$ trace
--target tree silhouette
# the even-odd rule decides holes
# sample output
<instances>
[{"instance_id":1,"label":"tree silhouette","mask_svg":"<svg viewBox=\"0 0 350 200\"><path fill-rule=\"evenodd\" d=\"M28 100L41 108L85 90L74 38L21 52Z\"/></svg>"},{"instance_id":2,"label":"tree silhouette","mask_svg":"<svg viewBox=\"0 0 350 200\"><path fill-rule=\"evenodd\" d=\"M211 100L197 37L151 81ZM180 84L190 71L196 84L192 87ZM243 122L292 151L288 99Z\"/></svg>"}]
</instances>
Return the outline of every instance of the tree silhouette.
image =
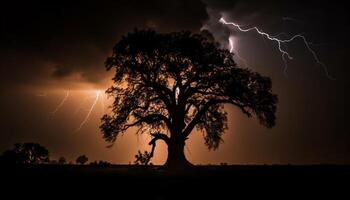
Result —
<instances>
[{"instance_id":1,"label":"tree silhouette","mask_svg":"<svg viewBox=\"0 0 350 200\"><path fill-rule=\"evenodd\" d=\"M2 162L9 164L40 164L49 162L49 153L47 149L39 144L35 143L16 143L13 149L5 151L2 156Z\"/></svg>"},{"instance_id":2,"label":"tree silhouette","mask_svg":"<svg viewBox=\"0 0 350 200\"><path fill-rule=\"evenodd\" d=\"M88 161L88 157L86 155L82 155L80 156L76 159L76 163L83 165Z\"/></svg>"},{"instance_id":3,"label":"tree silhouette","mask_svg":"<svg viewBox=\"0 0 350 200\"><path fill-rule=\"evenodd\" d=\"M154 156L150 154L153 154L147 151L143 151L145 152L143 153L140 151L137 152L139 153L135 155L135 159L134 163L137 165L146 165L144 166L148 165L148 162L149 164L151 158Z\"/></svg>"},{"instance_id":4,"label":"tree silhouette","mask_svg":"<svg viewBox=\"0 0 350 200\"><path fill-rule=\"evenodd\" d=\"M61 156L58 160L58 164L59 164L63 165L67 163L67 162L65 158L66 157Z\"/></svg>"},{"instance_id":5,"label":"tree silhouette","mask_svg":"<svg viewBox=\"0 0 350 200\"><path fill-rule=\"evenodd\" d=\"M94 161L89 164L91 166L93 166L103 168L111 166L112 164L107 161L103 161L102 160L98 161Z\"/></svg>"},{"instance_id":6,"label":"tree silhouette","mask_svg":"<svg viewBox=\"0 0 350 200\"><path fill-rule=\"evenodd\" d=\"M113 49L113 54L107 58L105 65L107 70L115 69L114 84L105 92L114 98L114 102L112 106L112 114L103 116L100 128L106 141L112 146L118 136L132 127L137 127L136 134L143 133L151 134L152 138L149 143L152 147L151 156L158 140L164 141L168 147L168 157L165 164L166 167L181 169L191 165L187 160L184 154L185 141L195 128L204 133L204 141L208 148L213 150L217 149L222 141L222 136L227 126L227 114L224 109L223 104L230 104L236 106L248 117L256 116L260 123L269 128L275 126L275 116L277 97L271 90L272 84L270 79L250 70L237 67L234 61L233 56L228 50L221 49L208 33L194 34L187 32L178 32L163 34L148 30L135 31L122 37Z\"/></svg>"}]
</instances>

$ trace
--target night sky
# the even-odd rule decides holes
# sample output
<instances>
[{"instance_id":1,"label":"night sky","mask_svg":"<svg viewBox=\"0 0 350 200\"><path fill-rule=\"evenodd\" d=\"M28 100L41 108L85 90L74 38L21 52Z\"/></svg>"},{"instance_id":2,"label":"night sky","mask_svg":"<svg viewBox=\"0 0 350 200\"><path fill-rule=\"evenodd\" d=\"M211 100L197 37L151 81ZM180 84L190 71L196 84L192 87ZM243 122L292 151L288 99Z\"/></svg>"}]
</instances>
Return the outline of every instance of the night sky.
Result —
<instances>
[{"instance_id":1,"label":"night sky","mask_svg":"<svg viewBox=\"0 0 350 200\"><path fill-rule=\"evenodd\" d=\"M37 142L47 147L50 151L52 159L63 155L69 160L74 160L78 155L85 154L92 160L105 160L115 163L126 163L133 162L136 151L149 149L147 136L136 136L133 129L121 136L112 148L105 148L108 144L103 140L99 128L101 115L108 111L107 107L110 102L105 95L96 96L99 90L104 91L112 84L111 77L113 73L105 71L104 61L111 53L113 47L123 35L135 29L150 28L160 32L188 30L198 32L205 29L211 32L222 48L229 49L228 37L232 37L234 42L234 50L248 62L236 59L239 66L247 67L271 78L273 83L273 90L279 97L276 126L271 129L264 128L254 119L245 117L236 107L226 106L229 116L229 128L224 136L224 142L217 151L210 151L206 148L201 133L193 133L186 144L185 153L189 161L196 164L216 163L247 164L312 164L327 163L350 164L350 131L346 117L349 113L348 76L349 72L347 56L349 45L348 17L345 2L325 1L270 1L158 0L138 1L134 0L104 1L9 1L0 5L0 151L10 148L15 142ZM327 77L324 69L317 64L301 40L296 40L283 47L295 58L289 61L286 73L284 73L284 64L276 44L253 32L243 33L232 27L218 23L221 17L247 27L255 26L267 33L274 35L281 33L279 38L287 38L295 34L304 34L334 80ZM153 163L161 164L166 160L165 144L157 146ZM90 117L86 117L95 102Z\"/></svg>"}]
</instances>

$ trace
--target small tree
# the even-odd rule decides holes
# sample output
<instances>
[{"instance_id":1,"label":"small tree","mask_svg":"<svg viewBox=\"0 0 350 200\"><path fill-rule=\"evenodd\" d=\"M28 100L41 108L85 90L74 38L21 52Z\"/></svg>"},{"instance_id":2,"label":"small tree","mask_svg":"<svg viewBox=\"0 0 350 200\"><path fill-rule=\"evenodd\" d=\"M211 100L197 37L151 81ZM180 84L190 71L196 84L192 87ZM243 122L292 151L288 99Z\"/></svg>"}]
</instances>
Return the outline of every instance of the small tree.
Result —
<instances>
[{"instance_id":1,"label":"small tree","mask_svg":"<svg viewBox=\"0 0 350 200\"><path fill-rule=\"evenodd\" d=\"M67 161L66 161L65 157L61 156L58 160L58 164L64 165L64 163L65 165Z\"/></svg>"},{"instance_id":2,"label":"small tree","mask_svg":"<svg viewBox=\"0 0 350 200\"><path fill-rule=\"evenodd\" d=\"M102 168L111 166L111 163L107 162L109 161L105 161L99 160L101 161L96 161L90 162L89 166L90 165L96 167L102 167Z\"/></svg>"},{"instance_id":3,"label":"small tree","mask_svg":"<svg viewBox=\"0 0 350 200\"><path fill-rule=\"evenodd\" d=\"M80 156L76 159L76 163L79 164L83 165L88 161L88 157L86 155L82 155Z\"/></svg>"},{"instance_id":4,"label":"small tree","mask_svg":"<svg viewBox=\"0 0 350 200\"><path fill-rule=\"evenodd\" d=\"M3 154L2 159L4 163L15 164L37 164L48 163L49 161L49 153L47 149L39 144L35 143L16 143L13 149L5 151Z\"/></svg>"}]
</instances>

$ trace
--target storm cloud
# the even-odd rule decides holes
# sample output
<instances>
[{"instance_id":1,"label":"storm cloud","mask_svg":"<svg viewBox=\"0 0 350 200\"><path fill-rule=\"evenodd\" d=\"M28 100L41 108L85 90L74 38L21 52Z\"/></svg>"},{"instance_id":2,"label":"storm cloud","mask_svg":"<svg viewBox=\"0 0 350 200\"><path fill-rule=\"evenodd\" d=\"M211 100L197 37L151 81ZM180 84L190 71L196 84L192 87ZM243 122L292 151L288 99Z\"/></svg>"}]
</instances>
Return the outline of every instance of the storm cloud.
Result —
<instances>
[{"instance_id":1,"label":"storm cloud","mask_svg":"<svg viewBox=\"0 0 350 200\"><path fill-rule=\"evenodd\" d=\"M42 84L52 79L63 79L74 74L80 74L84 81L97 83L105 76L101 75L105 72L103 65L112 48L122 35L136 28L151 28L160 31L191 30L198 31L202 23L207 17L204 3L199 0L191 1L179 0L164 1L160 0L140 1L135 0L103 1L30 1L2 3L0 16L1 22L1 45L0 49L1 55L1 85L34 84Z\"/></svg>"}]
</instances>

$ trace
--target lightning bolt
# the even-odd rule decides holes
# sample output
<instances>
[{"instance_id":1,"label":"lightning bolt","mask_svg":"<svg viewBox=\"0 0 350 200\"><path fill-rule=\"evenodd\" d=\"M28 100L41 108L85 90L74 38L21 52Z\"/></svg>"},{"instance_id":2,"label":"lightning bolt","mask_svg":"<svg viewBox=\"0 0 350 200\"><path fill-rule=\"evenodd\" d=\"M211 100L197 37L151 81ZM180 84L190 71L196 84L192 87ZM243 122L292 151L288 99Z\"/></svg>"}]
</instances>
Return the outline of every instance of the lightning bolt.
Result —
<instances>
[{"instance_id":1,"label":"lightning bolt","mask_svg":"<svg viewBox=\"0 0 350 200\"><path fill-rule=\"evenodd\" d=\"M87 100L93 97L92 95L92 97L88 96L90 97L85 97L78 106L75 111L74 114L75 115L80 111Z\"/></svg>"},{"instance_id":2,"label":"lightning bolt","mask_svg":"<svg viewBox=\"0 0 350 200\"><path fill-rule=\"evenodd\" d=\"M76 130L76 132L80 130L82 127L88 120L95 106L99 99L101 92L99 89L96 93L96 95L95 99L90 108L87 114L84 119Z\"/></svg>"},{"instance_id":3,"label":"lightning bolt","mask_svg":"<svg viewBox=\"0 0 350 200\"><path fill-rule=\"evenodd\" d=\"M67 91L65 96L62 100L57 106L54 111L51 112L52 115L55 115L57 111L61 108L68 98L70 93L69 90Z\"/></svg>"},{"instance_id":4,"label":"lightning bolt","mask_svg":"<svg viewBox=\"0 0 350 200\"><path fill-rule=\"evenodd\" d=\"M271 36L272 37L276 38L282 36L290 37L288 33L282 32L280 33L279 33L275 35Z\"/></svg>"},{"instance_id":5,"label":"lightning bolt","mask_svg":"<svg viewBox=\"0 0 350 200\"><path fill-rule=\"evenodd\" d=\"M235 51L234 46L234 39L231 35L231 37L229 37L229 43L230 49L230 53L234 53L234 55L236 55L238 59L242 61L243 62L245 67L248 67L247 61L242 57L239 55L237 51Z\"/></svg>"},{"instance_id":6,"label":"lightning bolt","mask_svg":"<svg viewBox=\"0 0 350 200\"><path fill-rule=\"evenodd\" d=\"M105 103L105 97L103 93L102 94L101 99L102 97L101 101L102 111L103 114L105 111L105 106L106 108Z\"/></svg>"},{"instance_id":7,"label":"lightning bolt","mask_svg":"<svg viewBox=\"0 0 350 200\"><path fill-rule=\"evenodd\" d=\"M233 22L227 22L222 16L219 21L221 23L227 25L231 25L238 29L239 31L244 32L256 31L259 35L263 36L269 40L272 41L276 42L278 46L278 50L280 51L282 59L284 63L284 73L286 74L288 66L287 59L292 60L293 58L288 52L282 49L282 44L290 43L291 42L298 38L302 40L305 45L307 49L312 55L317 64L321 66L323 69L327 77L331 80L336 80L331 76L330 76L326 65L322 62L321 62L316 53L310 46L310 44L304 36L300 34L297 34L293 36L289 39L282 40L272 36L262 31L257 27L245 28L243 28L239 25Z\"/></svg>"}]
</instances>

